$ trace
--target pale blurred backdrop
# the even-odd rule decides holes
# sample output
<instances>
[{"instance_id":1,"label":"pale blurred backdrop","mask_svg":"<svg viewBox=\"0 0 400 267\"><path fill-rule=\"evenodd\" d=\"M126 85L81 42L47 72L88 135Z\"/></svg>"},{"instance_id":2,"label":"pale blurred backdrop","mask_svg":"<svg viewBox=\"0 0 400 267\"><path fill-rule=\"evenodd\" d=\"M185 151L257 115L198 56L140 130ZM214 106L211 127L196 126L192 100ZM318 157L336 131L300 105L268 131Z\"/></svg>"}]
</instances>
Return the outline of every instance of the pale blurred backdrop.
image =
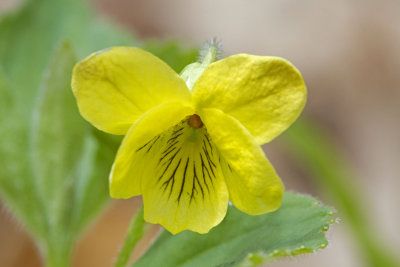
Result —
<instances>
[{"instance_id":1,"label":"pale blurred backdrop","mask_svg":"<svg viewBox=\"0 0 400 267\"><path fill-rule=\"evenodd\" d=\"M341 0L332 1L310 0L205 0L201 1L187 0L92 0L97 11L128 28L136 35L143 38L172 39L197 46L214 37L223 42L224 56L242 52L263 55L281 56L293 62L303 74L309 91L309 98L305 113L319 123L333 138L356 174L354 178L363 199L364 207L377 233L393 252L400 252L400 235L398 231L400 218L400 55L400 0L373 1ZM125 201L115 201L79 244L73 266L111 266L117 250L123 239L128 222L140 199ZM341 223L333 225L327 234L331 245L315 254L285 259L269 266L298 266L355 267L363 265L359 252L352 238L351 231L346 225L346 219L342 218ZM8 213L0 206L0 266L41 266L36 253L29 238ZM313 195L329 205L333 205L330 199L321 193L309 179L300 173L282 147L279 139L265 146L265 150L289 190ZM0 0L0 10L10 9L18 1ZM156 232L155 227L148 239ZM136 251L135 257L141 253Z\"/></svg>"}]
</instances>

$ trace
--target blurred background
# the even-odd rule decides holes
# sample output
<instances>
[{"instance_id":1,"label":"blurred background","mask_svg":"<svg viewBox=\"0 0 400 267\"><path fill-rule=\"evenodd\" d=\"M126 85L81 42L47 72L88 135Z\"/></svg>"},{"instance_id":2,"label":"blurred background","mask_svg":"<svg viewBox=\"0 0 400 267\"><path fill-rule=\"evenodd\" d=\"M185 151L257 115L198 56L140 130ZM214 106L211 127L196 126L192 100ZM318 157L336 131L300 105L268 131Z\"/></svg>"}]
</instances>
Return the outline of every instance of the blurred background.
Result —
<instances>
[{"instance_id":1,"label":"blurred background","mask_svg":"<svg viewBox=\"0 0 400 267\"><path fill-rule=\"evenodd\" d=\"M300 1L286 0L205 0L201 1L187 0L91 0L98 13L120 24L140 38L176 40L189 46L198 46L215 36L222 42L225 56L243 52L252 54L281 56L289 60L303 73L309 92L308 102L304 114L318 124L322 130L328 134L332 143L342 155L352 172L349 183L354 185L354 198L360 198L372 232L392 252L400 252L400 236L398 229L400 218L400 119L400 1L395 0L333 1L307 0ZM288 190L312 195L339 210L340 224L333 225L327 234L330 242L328 247L314 254L285 259L270 266L338 266L349 267L365 266L361 251L354 238L354 229L350 227L347 218L340 213L340 208L325 186L308 177L307 167L295 160L287 145L279 138L263 147L283 180ZM141 199L134 199L126 201L114 201L85 236L78 246L73 266L110 266L122 241L132 213L136 208ZM41 266L36 251L29 237L13 218L2 208L0 202L0 266ZM15 7L21 0L0 0L0 14ZM155 226L147 236L148 241L157 231ZM139 248L134 257L141 253Z\"/></svg>"}]
</instances>

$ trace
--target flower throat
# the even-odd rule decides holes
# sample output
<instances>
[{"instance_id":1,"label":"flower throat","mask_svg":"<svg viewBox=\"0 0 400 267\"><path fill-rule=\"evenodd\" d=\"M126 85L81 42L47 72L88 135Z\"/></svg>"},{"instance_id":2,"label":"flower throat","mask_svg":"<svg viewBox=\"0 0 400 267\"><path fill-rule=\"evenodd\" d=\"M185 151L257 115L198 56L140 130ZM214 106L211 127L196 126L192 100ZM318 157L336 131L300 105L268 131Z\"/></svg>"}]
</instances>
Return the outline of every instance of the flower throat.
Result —
<instances>
[{"instance_id":1,"label":"flower throat","mask_svg":"<svg viewBox=\"0 0 400 267\"><path fill-rule=\"evenodd\" d=\"M194 114L190 116L188 120L188 124L192 127L195 128L199 128L203 127L203 123L199 115L195 114Z\"/></svg>"}]
</instances>

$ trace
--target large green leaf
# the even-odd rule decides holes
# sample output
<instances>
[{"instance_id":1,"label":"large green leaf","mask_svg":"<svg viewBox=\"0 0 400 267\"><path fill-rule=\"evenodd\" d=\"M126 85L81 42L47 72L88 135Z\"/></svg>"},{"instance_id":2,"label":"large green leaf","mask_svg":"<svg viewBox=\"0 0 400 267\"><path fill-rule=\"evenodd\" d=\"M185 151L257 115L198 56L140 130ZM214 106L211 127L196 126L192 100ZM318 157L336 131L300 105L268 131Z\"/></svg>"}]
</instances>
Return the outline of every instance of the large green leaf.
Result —
<instances>
[{"instance_id":1,"label":"large green leaf","mask_svg":"<svg viewBox=\"0 0 400 267\"><path fill-rule=\"evenodd\" d=\"M89 127L82 118L76 108L75 101L70 88L70 79L73 67L76 62L76 58L69 43L64 43L60 49L54 56L42 84L41 90L38 96L38 102L34 111L33 128L31 137L32 141L31 149L32 151L32 164L39 193L46 200L50 199L54 201L56 198L61 197L60 201L54 202L63 202L61 191L68 187L72 186L70 179L75 175L75 169L80 159L84 145L86 135L89 131ZM58 204L54 203L51 205L55 206Z\"/></svg>"},{"instance_id":2,"label":"large green leaf","mask_svg":"<svg viewBox=\"0 0 400 267\"><path fill-rule=\"evenodd\" d=\"M16 109L11 105L12 101L7 102L6 114L2 113L0 132L2 140L0 147L0 193L16 216L33 235L38 243L49 266L61 266L67 264L72 247L78 236L90 220L103 205L108 198L108 173L111 167L112 158L115 153L115 147L102 146L91 128L79 114L70 86L71 69L77 60L71 46L65 42L54 55L42 81L33 114L33 121L27 124L22 122L24 116L20 109ZM0 97L12 98L12 91L4 80L0 78Z\"/></svg>"},{"instance_id":3,"label":"large green leaf","mask_svg":"<svg viewBox=\"0 0 400 267\"><path fill-rule=\"evenodd\" d=\"M55 54L43 79L37 103L34 108L30 149L31 153L32 178L35 182L38 199L37 203L41 208L36 211L43 219L43 223L47 229L45 238L44 251L48 257L52 256L52 261L57 262L62 252L68 256L74 239L74 234L71 230L70 220L75 207L70 203L74 201L73 195L79 175L83 171L78 168L81 159L81 154L85 155L83 150L86 136L89 132L89 128L80 116L75 107L74 99L69 85L72 69L76 61L76 57L69 44L65 42Z\"/></svg>"},{"instance_id":4,"label":"large green leaf","mask_svg":"<svg viewBox=\"0 0 400 267\"><path fill-rule=\"evenodd\" d=\"M40 224L46 228L35 234L40 236L41 246L49 265L58 266L63 265L68 262L72 246L83 227L83 222L88 222L88 217L94 213L87 214L81 211L88 210L97 210L99 205L103 204L107 193L106 178L93 184L93 180L97 178L95 174L98 145L91 133L90 127L79 114L72 92L69 86L72 68L76 62L76 58L69 43L64 43L53 57L43 80L37 103L34 110L30 146L30 164L32 171L31 176L25 176L25 180L33 180L35 186L31 189L36 191L36 197L35 203L37 207L34 212L35 217L41 218ZM89 184L95 192L100 190L101 194L88 194L93 201L87 202ZM27 212L21 207L23 214ZM101 178L107 173L101 174Z\"/></svg>"},{"instance_id":5,"label":"large green leaf","mask_svg":"<svg viewBox=\"0 0 400 267\"><path fill-rule=\"evenodd\" d=\"M73 235L80 232L89 218L93 215L104 202L108 195L108 185L106 177L111 167L112 156L116 151L106 147L100 148L91 128L79 114L70 86L70 80L72 68L77 61L69 42L65 42L54 56L42 85L38 98L38 102L34 111L33 127L31 133L31 162L38 195L42 198L44 207L46 207L51 223L57 227L60 222L66 223L63 230L69 230ZM51 231L53 225L49 225Z\"/></svg>"},{"instance_id":6,"label":"large green leaf","mask_svg":"<svg viewBox=\"0 0 400 267\"><path fill-rule=\"evenodd\" d=\"M230 205L227 216L221 224L212 230L206 236L187 231L174 236L165 231L161 235L143 257L132 266L138 267L143 266L180 266L230 266L239 264L246 265L256 265L279 256L293 255L315 251L326 246L327 242L324 233L334 221L332 209L321 205L318 201L311 197L289 193L285 193L281 208L273 213L257 216L246 215Z\"/></svg>"},{"instance_id":7,"label":"large green leaf","mask_svg":"<svg viewBox=\"0 0 400 267\"><path fill-rule=\"evenodd\" d=\"M67 264L74 243L85 226L102 206L108 198L108 185L107 176L112 161L111 156L115 151L111 148L100 149L100 145L92 130L79 114L70 86L70 79L73 66L76 62L76 57L69 43L64 43L54 55L43 79L33 114L32 128L28 137L29 130L16 122L17 127L1 131L4 135L6 143L12 145L9 149L3 144L0 148L1 157L5 159L4 170L0 173L1 193L14 212L35 237L49 266L63 266ZM6 122L7 127L13 126L13 121L18 117L12 113Z\"/></svg>"}]
</instances>

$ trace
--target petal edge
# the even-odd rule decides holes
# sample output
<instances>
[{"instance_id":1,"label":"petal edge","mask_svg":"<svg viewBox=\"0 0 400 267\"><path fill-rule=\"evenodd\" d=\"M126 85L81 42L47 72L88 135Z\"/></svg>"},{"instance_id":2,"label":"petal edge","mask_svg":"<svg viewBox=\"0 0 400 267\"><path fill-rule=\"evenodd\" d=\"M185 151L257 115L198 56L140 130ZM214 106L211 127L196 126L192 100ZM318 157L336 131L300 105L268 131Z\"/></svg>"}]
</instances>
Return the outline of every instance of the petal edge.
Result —
<instances>
[{"instance_id":1,"label":"petal edge","mask_svg":"<svg viewBox=\"0 0 400 267\"><path fill-rule=\"evenodd\" d=\"M261 148L257 145L252 136L236 119L216 109L203 109L201 113L202 120L206 126L211 137L226 162L223 166L223 169L231 200L234 205L240 210L249 214L256 215L273 211L280 207L282 199L284 188L283 184L270 163L265 156Z\"/></svg>"}]
</instances>

